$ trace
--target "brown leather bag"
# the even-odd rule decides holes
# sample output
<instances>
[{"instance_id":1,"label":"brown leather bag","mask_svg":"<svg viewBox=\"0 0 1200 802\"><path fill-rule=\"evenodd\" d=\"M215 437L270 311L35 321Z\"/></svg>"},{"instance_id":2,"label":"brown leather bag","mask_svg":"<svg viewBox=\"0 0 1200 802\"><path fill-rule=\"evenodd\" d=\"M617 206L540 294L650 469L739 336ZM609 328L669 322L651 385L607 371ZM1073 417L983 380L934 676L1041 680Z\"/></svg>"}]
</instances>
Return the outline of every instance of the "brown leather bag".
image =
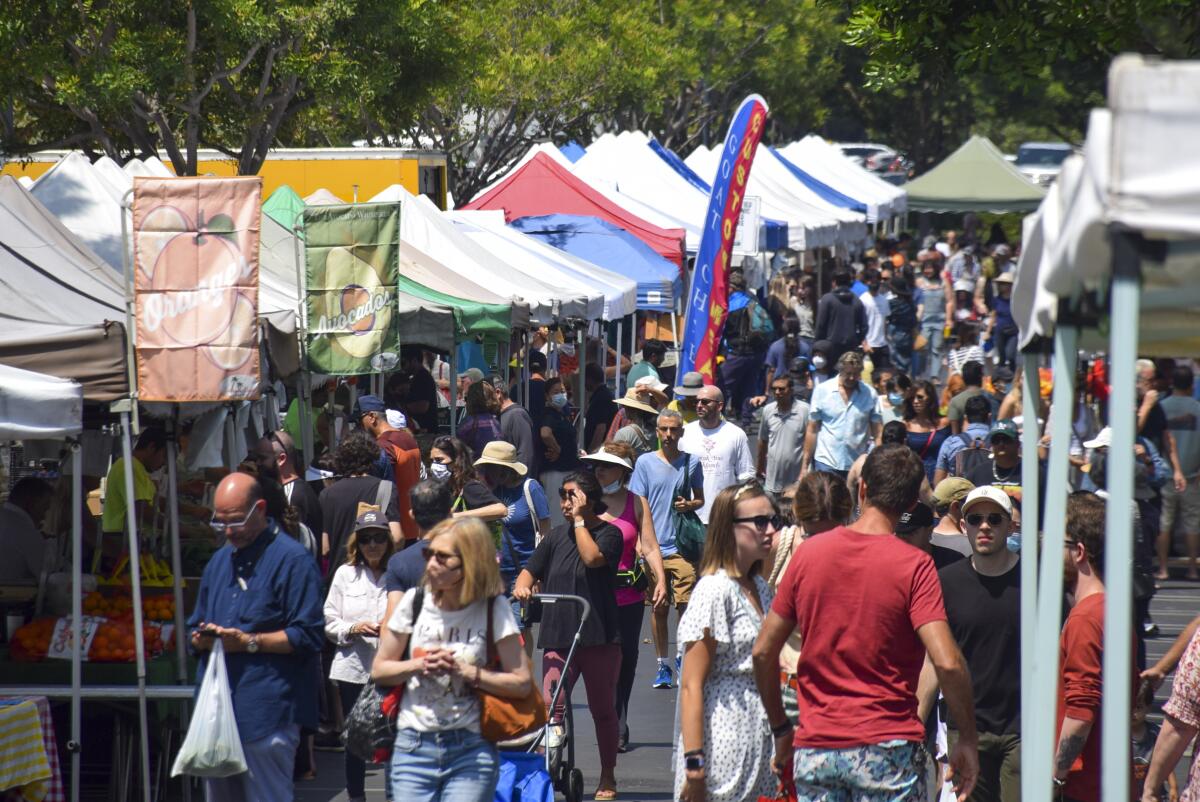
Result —
<instances>
[{"instance_id":1,"label":"brown leather bag","mask_svg":"<svg viewBox=\"0 0 1200 802\"><path fill-rule=\"evenodd\" d=\"M477 688L480 705L480 727L482 737L493 743L510 740L526 734L546 725L547 713L541 690L531 675L528 691L520 698L501 697ZM494 670L502 668L495 646L493 628L493 613L496 597L489 597L487 612L487 640L488 658L487 667Z\"/></svg>"}]
</instances>

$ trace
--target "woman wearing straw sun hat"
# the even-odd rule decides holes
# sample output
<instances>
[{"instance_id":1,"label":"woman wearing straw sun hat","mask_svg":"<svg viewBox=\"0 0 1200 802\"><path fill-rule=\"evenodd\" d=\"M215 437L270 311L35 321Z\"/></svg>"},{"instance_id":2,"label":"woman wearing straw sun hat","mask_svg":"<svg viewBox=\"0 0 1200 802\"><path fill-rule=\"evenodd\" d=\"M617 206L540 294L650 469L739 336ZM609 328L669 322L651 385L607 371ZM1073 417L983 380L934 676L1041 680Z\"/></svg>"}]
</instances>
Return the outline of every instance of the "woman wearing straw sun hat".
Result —
<instances>
[{"instance_id":1,"label":"woman wearing straw sun hat","mask_svg":"<svg viewBox=\"0 0 1200 802\"><path fill-rule=\"evenodd\" d=\"M516 579L540 540L550 530L550 512L544 489L536 479L527 477L528 467L518 460L515 446L505 441L497 440L487 444L474 465L491 491L507 508L507 514L502 520L501 541L498 546L501 576L505 584L505 592L510 595ZM527 650L532 651L532 638L526 637ZM519 622L519 605L514 604L514 612Z\"/></svg>"},{"instance_id":2,"label":"woman wearing straw sun hat","mask_svg":"<svg viewBox=\"0 0 1200 802\"><path fill-rule=\"evenodd\" d=\"M629 741L627 710L636 671L647 588L653 587L652 600L656 606L666 601L666 587L661 554L657 540L654 536L643 537L642 508L627 487L635 458L633 449L626 443L608 442L597 451L582 458L593 468L594 474L602 487L604 503L608 511L599 517L619 528L623 539L623 550L618 567L616 596L618 627L621 639L622 661L616 689L616 706L619 723L618 751L625 752ZM643 561L650 566L650 573L646 572Z\"/></svg>"},{"instance_id":3,"label":"woman wearing straw sun hat","mask_svg":"<svg viewBox=\"0 0 1200 802\"><path fill-rule=\"evenodd\" d=\"M624 397L614 402L623 407L628 423L613 436L612 441L629 445L634 453L634 459L657 449L657 441L653 427L653 419L657 416L658 410L643 401L636 388L630 388Z\"/></svg>"}]
</instances>

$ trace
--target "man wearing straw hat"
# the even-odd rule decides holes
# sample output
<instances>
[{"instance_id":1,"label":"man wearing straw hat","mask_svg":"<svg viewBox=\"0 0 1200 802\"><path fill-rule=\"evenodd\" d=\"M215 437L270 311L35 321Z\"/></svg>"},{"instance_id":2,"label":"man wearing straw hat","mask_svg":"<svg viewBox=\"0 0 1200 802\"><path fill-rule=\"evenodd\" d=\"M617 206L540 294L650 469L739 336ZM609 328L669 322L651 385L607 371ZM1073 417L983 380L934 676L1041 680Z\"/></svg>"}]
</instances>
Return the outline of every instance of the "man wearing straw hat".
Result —
<instances>
[{"instance_id":1,"label":"man wearing straw hat","mask_svg":"<svg viewBox=\"0 0 1200 802\"><path fill-rule=\"evenodd\" d=\"M658 443L653 432L653 420L658 414L657 410L642 400L637 388L630 387L623 398L616 400L617 404L624 408L624 414L628 421L612 438L613 441L627 444L634 450L636 457L655 450Z\"/></svg>"}]
</instances>

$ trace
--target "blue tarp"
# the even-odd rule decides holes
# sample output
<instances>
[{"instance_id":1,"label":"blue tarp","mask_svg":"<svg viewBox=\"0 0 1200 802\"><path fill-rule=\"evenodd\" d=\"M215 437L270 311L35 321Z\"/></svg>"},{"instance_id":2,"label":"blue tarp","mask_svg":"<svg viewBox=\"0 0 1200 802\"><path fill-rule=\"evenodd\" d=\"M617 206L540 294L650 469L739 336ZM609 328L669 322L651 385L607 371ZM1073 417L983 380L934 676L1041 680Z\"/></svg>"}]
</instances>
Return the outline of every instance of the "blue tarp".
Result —
<instances>
[{"instance_id":1,"label":"blue tarp","mask_svg":"<svg viewBox=\"0 0 1200 802\"><path fill-rule=\"evenodd\" d=\"M773 147L769 147L771 153L799 180L820 197L832 205L866 214L867 208L866 203L854 199L820 181L791 162Z\"/></svg>"},{"instance_id":2,"label":"blue tarp","mask_svg":"<svg viewBox=\"0 0 1200 802\"><path fill-rule=\"evenodd\" d=\"M678 155L651 138L648 143L651 149L673 169L691 184L706 194L711 194L711 186L685 163ZM787 222L763 217L762 221L763 233L762 248L769 251L786 249L788 236Z\"/></svg>"},{"instance_id":3,"label":"blue tarp","mask_svg":"<svg viewBox=\"0 0 1200 802\"><path fill-rule=\"evenodd\" d=\"M552 246L634 280L637 284L637 307L640 311L670 312L682 292L682 278L678 267L658 254L638 238L621 228L599 218L588 216L555 214L516 218L509 225L525 234L535 237Z\"/></svg>"},{"instance_id":4,"label":"blue tarp","mask_svg":"<svg viewBox=\"0 0 1200 802\"><path fill-rule=\"evenodd\" d=\"M579 160L584 155L585 149L577 142L572 140L559 148L560 152L573 163Z\"/></svg>"}]
</instances>

